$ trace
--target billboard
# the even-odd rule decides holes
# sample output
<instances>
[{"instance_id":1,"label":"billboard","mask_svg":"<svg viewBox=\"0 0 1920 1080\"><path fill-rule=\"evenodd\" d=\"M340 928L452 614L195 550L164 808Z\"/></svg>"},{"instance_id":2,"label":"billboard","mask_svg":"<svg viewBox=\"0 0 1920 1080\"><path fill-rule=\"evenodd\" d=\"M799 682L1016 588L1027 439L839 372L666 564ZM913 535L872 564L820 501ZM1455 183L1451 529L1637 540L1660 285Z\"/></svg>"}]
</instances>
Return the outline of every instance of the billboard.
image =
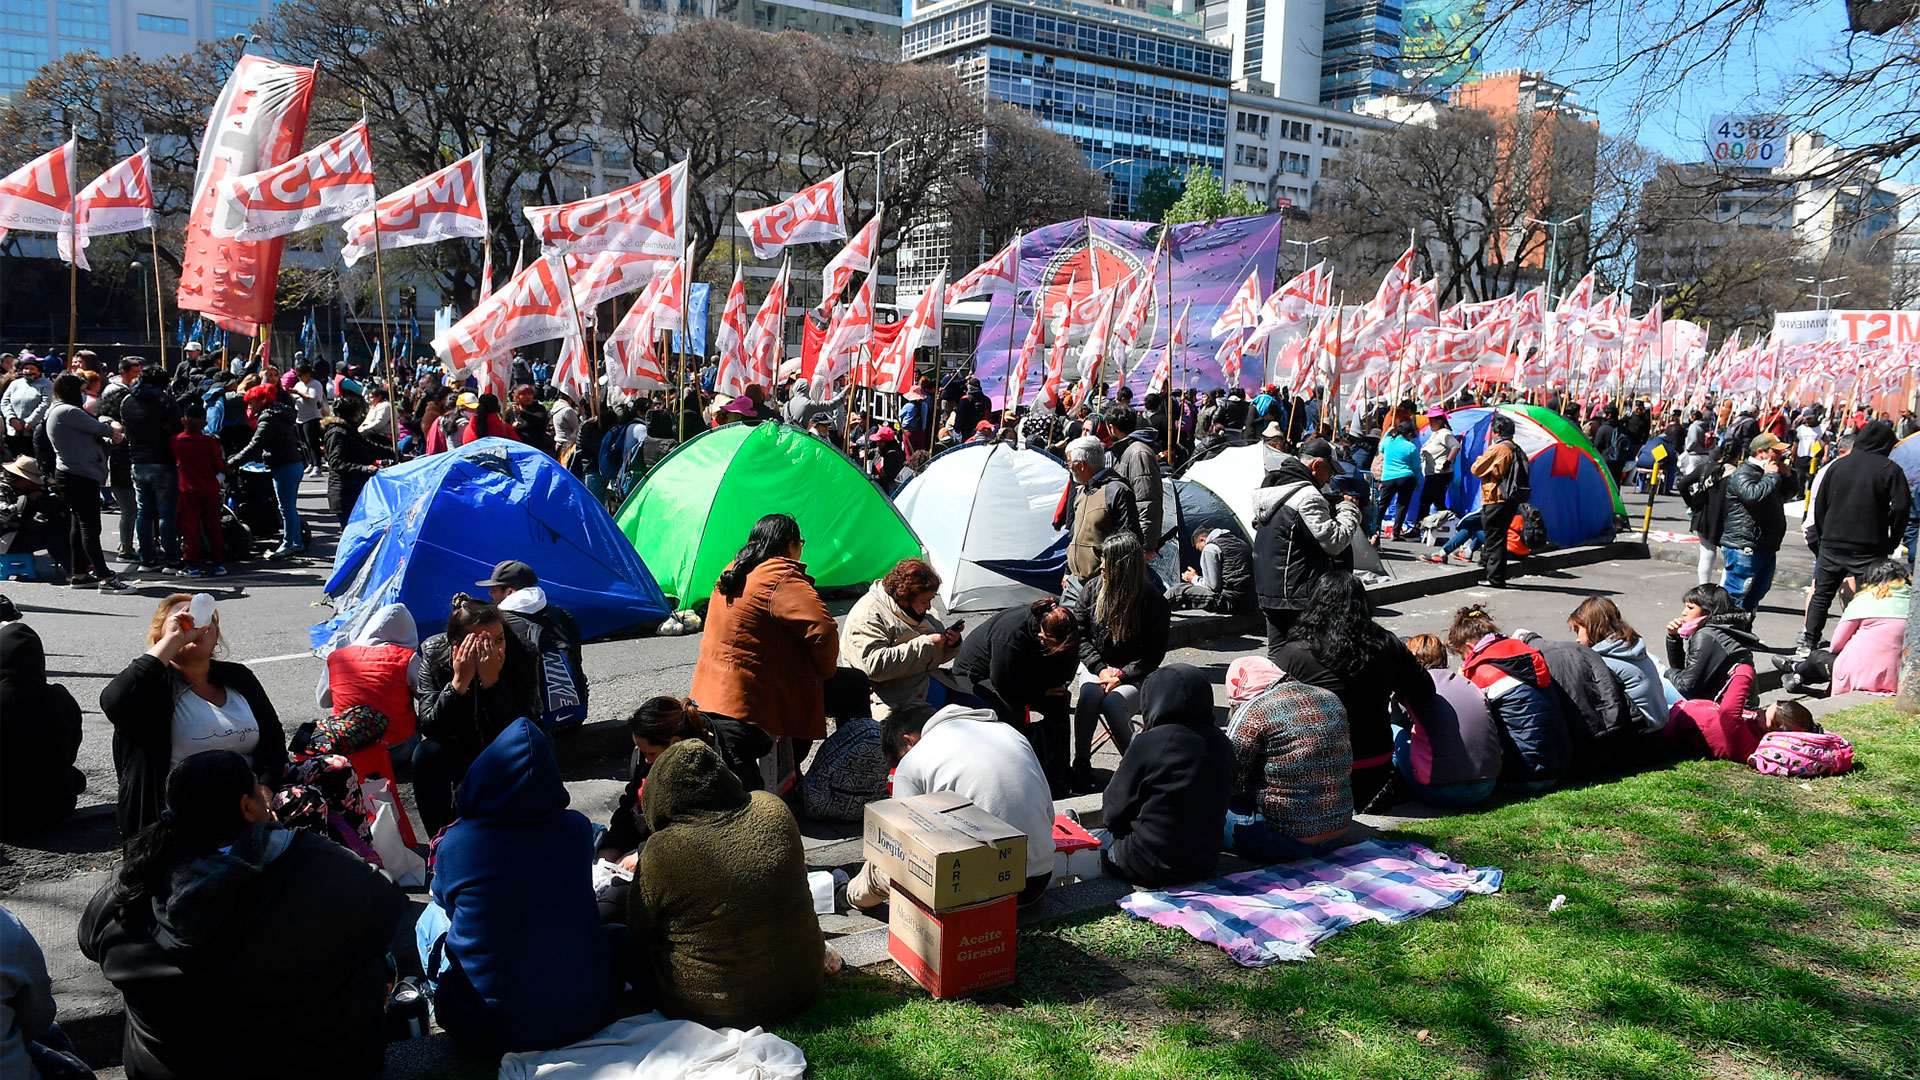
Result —
<instances>
[{"instance_id":1,"label":"billboard","mask_svg":"<svg viewBox=\"0 0 1920 1080\"><path fill-rule=\"evenodd\" d=\"M1476 73L1481 54L1481 44L1486 25L1486 0L1406 0L1402 5L1400 66L1405 85L1411 91L1435 91L1450 88Z\"/></svg>"},{"instance_id":2,"label":"billboard","mask_svg":"<svg viewBox=\"0 0 1920 1080\"><path fill-rule=\"evenodd\" d=\"M1768 114L1716 114L1709 117L1705 140L1707 159L1713 166L1760 169L1783 167L1787 150L1788 128L1784 117Z\"/></svg>"},{"instance_id":3,"label":"billboard","mask_svg":"<svg viewBox=\"0 0 1920 1080\"><path fill-rule=\"evenodd\" d=\"M1782 345L1828 342L1887 346L1920 344L1920 311L1830 309L1826 310L1776 313L1773 340Z\"/></svg>"}]
</instances>

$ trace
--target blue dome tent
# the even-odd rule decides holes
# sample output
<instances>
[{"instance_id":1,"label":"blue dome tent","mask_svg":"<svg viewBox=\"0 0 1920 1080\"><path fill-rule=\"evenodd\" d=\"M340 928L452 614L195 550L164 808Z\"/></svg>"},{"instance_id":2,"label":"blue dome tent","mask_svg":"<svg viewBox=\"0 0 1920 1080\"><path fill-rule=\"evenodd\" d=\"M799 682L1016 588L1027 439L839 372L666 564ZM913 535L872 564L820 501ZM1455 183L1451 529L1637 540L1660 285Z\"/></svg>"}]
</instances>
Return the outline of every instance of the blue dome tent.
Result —
<instances>
[{"instance_id":1,"label":"blue dome tent","mask_svg":"<svg viewBox=\"0 0 1920 1080\"><path fill-rule=\"evenodd\" d=\"M568 610L589 639L663 619L669 611L662 592L628 540L585 486L549 455L511 440L490 438L378 472L366 484L338 544L333 571L324 589L336 608L335 617L309 629L314 648L350 639L363 620L389 602L406 605L424 638L443 629L454 593L484 594L474 583L487 578L498 561L515 558L533 567L550 602Z\"/></svg>"}]
</instances>

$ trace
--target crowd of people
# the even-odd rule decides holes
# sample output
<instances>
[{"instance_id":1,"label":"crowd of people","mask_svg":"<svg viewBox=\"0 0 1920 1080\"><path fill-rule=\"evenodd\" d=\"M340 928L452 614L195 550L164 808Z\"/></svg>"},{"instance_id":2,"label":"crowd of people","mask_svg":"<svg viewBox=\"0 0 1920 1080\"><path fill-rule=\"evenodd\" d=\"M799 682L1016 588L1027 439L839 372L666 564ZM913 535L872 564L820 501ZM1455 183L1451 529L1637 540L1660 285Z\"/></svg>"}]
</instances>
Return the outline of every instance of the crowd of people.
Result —
<instances>
[{"instance_id":1,"label":"crowd of people","mask_svg":"<svg viewBox=\"0 0 1920 1080\"><path fill-rule=\"evenodd\" d=\"M902 559L836 620L806 569L807 538L793 516L769 513L755 524L707 599L698 659L684 694L647 699L625 718L632 748L624 794L604 825L572 811L549 732L586 716L579 631L526 565L510 559L448 603L444 631L422 638L413 612L392 604L328 657L317 720L285 722L314 708L272 701L248 666L224 658L220 611L185 591L160 600L140 653L104 690L126 856L81 921L80 946L127 998L130 1077L253 1075L264 1061L298 1074L372 1075L401 988L425 987L443 1029L481 1053L563 1047L627 1012L651 1008L716 1026L763 1026L811 1005L841 962L820 931L797 815L857 820L868 800L952 790L1028 835L1024 905L1052 884L1055 799L1099 794L1102 872L1146 888L1210 877L1224 851L1263 863L1320 856L1347 841L1356 815L1407 797L1459 808L1679 756L1772 761L1830 738L1800 703L1757 704L1752 613L1767 590L1796 448L1766 430L1703 441L1682 430L1682 490L1717 498L1727 583L1690 589L1665 631L1662 657L1605 596L1582 598L1553 638L1507 626L1483 603L1405 641L1380 623L1352 561L1355 544L1409 535L1463 468L1483 484L1477 535L1501 538L1527 495L1527 467L1504 414L1473 462L1438 409L1420 435L1409 402L1329 431L1312 396L1177 393L996 419L976 380L922 381L896 423L861 412L845 389L817 402L803 383L720 401L695 386L590 412L517 381L508 406L419 373L397 398L361 373L197 363L166 374L130 358L92 395L79 357L42 391L36 363L16 361L1 399L16 456L6 473L47 542L62 534L73 584L125 588L100 547L100 508L112 496L135 569L221 572L220 510L233 472L259 461L277 492L284 553L306 542L293 500L302 477L325 472L331 509L344 521L369 475L395 461L495 436L537 445L617 501L685 437L714 424L786 420L841 446L884 488L896 486L942 444L1003 438L1059 451L1072 478L1057 512L1067 565L1058 595L996 613L971 630L934 612L942 578L924 559ZM1883 468L1893 426L1877 419L1839 438L1852 446L1816 474L1810 520L1828 592L1848 597L1833 642L1791 659L1793 687L1891 691L1913 571L1892 556L1907 525L1907 485ZM0 712L51 717L26 742L6 723L0 829L39 829L71 812L80 790L78 704L50 680L35 631L18 620L0 628ZM1181 581L1156 577L1165 466L1235 440L1265 444L1251 545L1227 528L1197 534ZM1231 664L1224 726L1206 672L1165 661L1175 611L1261 612L1268 648ZM408 926L401 891L373 867L398 870L382 821L420 842L431 858L427 910ZM892 882L868 864L844 883L847 904L869 910L888 901ZM546 681L552 663L570 666L578 697L558 712ZM1487 585L1505 583L1504 543L1481 543ZM246 1011L229 1007L236 984L274 991ZM1806 619L1814 645L1827 617L1818 585ZM1639 408L1596 446L1630 445ZM1120 754L1108 777L1092 768L1098 742Z\"/></svg>"}]
</instances>

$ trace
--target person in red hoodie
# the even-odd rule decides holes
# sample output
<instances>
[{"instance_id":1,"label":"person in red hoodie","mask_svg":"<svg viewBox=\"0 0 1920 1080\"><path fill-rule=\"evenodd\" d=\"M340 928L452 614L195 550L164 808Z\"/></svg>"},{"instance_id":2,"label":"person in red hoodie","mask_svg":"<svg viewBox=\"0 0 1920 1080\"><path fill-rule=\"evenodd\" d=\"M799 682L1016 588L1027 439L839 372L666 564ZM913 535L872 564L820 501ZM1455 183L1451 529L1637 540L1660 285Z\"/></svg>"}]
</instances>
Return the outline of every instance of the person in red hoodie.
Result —
<instances>
[{"instance_id":1,"label":"person in red hoodie","mask_svg":"<svg viewBox=\"0 0 1920 1080\"><path fill-rule=\"evenodd\" d=\"M518 441L518 437L502 416L498 396L491 394L481 394L463 393L458 400L461 408L469 411L469 421L460 441L462 446L486 437L495 437Z\"/></svg>"},{"instance_id":2,"label":"person in red hoodie","mask_svg":"<svg viewBox=\"0 0 1920 1080\"><path fill-rule=\"evenodd\" d=\"M1808 709L1797 701L1779 701L1758 709L1746 707L1755 676L1752 665L1736 664L1718 700L1693 699L1678 701L1672 708L1664 733L1673 750L1685 756L1747 762L1766 733L1777 731L1810 733L1821 731Z\"/></svg>"},{"instance_id":3,"label":"person in red hoodie","mask_svg":"<svg viewBox=\"0 0 1920 1080\"><path fill-rule=\"evenodd\" d=\"M226 454L219 440L204 433L206 415L204 406L195 403L184 411L185 429L170 438L177 467L178 503L176 515L188 577L223 576L229 572L224 564L221 513ZM202 559L202 533L206 541L206 559Z\"/></svg>"}]
</instances>

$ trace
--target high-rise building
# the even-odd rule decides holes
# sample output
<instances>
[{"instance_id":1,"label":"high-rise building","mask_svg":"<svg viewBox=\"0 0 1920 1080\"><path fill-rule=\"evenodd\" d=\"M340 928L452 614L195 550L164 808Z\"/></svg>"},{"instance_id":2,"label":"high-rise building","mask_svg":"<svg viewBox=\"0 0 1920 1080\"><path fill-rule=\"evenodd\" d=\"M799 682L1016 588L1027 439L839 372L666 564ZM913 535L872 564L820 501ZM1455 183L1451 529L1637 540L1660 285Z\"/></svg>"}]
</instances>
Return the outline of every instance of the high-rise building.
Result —
<instances>
[{"instance_id":1,"label":"high-rise building","mask_svg":"<svg viewBox=\"0 0 1920 1080\"><path fill-rule=\"evenodd\" d=\"M189 51L197 42L244 34L271 11L275 0L142 0L137 5L123 0L0 0L0 98L21 90L40 67L68 53L88 49L105 56L162 56Z\"/></svg>"},{"instance_id":2,"label":"high-rise building","mask_svg":"<svg viewBox=\"0 0 1920 1080\"><path fill-rule=\"evenodd\" d=\"M1399 0L1325 0L1321 48L1319 102L1332 108L1349 109L1370 98L1394 94L1401 90L1400 61L1402 50L1402 12Z\"/></svg>"},{"instance_id":3,"label":"high-rise building","mask_svg":"<svg viewBox=\"0 0 1920 1080\"><path fill-rule=\"evenodd\" d=\"M900 44L903 23L902 0L629 0L630 7L637 12L664 11L728 18L754 29L772 32L795 30L848 44L857 49L895 58Z\"/></svg>"},{"instance_id":4,"label":"high-rise building","mask_svg":"<svg viewBox=\"0 0 1920 1080\"><path fill-rule=\"evenodd\" d=\"M1320 101L1321 47L1326 0L1207 0L1203 12L1208 39L1232 49L1232 78L1266 85L1269 95L1287 101L1312 104Z\"/></svg>"}]
</instances>

